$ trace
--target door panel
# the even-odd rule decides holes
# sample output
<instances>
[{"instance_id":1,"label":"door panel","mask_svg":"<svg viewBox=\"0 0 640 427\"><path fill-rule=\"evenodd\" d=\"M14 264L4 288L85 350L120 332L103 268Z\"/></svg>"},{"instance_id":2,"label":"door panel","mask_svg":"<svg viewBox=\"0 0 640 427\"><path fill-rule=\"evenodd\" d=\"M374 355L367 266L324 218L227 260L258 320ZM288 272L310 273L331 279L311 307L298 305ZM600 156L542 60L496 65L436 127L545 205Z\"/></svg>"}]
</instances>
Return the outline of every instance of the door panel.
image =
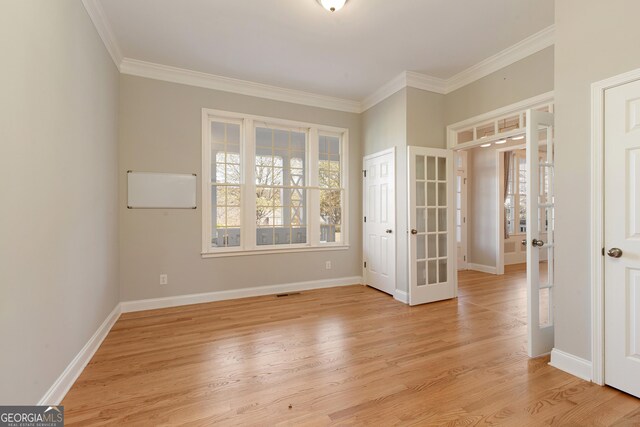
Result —
<instances>
[{"instance_id":1,"label":"door panel","mask_svg":"<svg viewBox=\"0 0 640 427\"><path fill-rule=\"evenodd\" d=\"M605 294L605 382L628 393L640 397L640 82L634 82L605 91L605 174L604 198L605 210L604 238L606 255L604 262ZM614 253L613 248L621 249L621 253Z\"/></svg>"},{"instance_id":2,"label":"door panel","mask_svg":"<svg viewBox=\"0 0 640 427\"><path fill-rule=\"evenodd\" d=\"M395 239L395 174L395 157L394 152L385 152L366 157L364 161L364 168L366 175L364 179L365 196L364 229L365 238L364 259L366 263L365 274L365 280L366 284L392 295L395 291L396 268Z\"/></svg>"},{"instance_id":3,"label":"door panel","mask_svg":"<svg viewBox=\"0 0 640 427\"><path fill-rule=\"evenodd\" d=\"M455 205L453 194L453 156L450 150L409 147L408 163L409 181L409 226L410 230L409 249L409 283L409 300L411 305L426 303L455 297L455 278L452 259L456 254L456 243L452 209Z\"/></svg>"},{"instance_id":4,"label":"door panel","mask_svg":"<svg viewBox=\"0 0 640 427\"><path fill-rule=\"evenodd\" d=\"M555 200L553 190L554 166L553 125L554 119L552 114L534 110L527 110L527 119L526 158L527 162L526 217L528 323L528 353L531 358L551 352L554 344L553 305L554 267L554 212ZM539 152L540 145L546 145L546 152L541 160Z\"/></svg>"}]
</instances>

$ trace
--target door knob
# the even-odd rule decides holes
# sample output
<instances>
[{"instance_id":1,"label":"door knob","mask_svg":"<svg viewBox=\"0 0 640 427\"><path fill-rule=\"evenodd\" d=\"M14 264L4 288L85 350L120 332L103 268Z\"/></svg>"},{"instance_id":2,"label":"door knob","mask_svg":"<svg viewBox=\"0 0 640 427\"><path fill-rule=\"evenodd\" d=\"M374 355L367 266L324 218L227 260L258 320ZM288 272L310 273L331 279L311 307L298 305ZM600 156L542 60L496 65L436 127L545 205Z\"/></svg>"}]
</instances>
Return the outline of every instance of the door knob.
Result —
<instances>
[{"instance_id":1,"label":"door knob","mask_svg":"<svg viewBox=\"0 0 640 427\"><path fill-rule=\"evenodd\" d=\"M415 229L411 229L411 234L413 235L415 235L419 232Z\"/></svg>"},{"instance_id":2,"label":"door knob","mask_svg":"<svg viewBox=\"0 0 640 427\"><path fill-rule=\"evenodd\" d=\"M619 258L622 256L623 252L620 248L611 248L607 253L610 257L615 258Z\"/></svg>"},{"instance_id":3,"label":"door knob","mask_svg":"<svg viewBox=\"0 0 640 427\"><path fill-rule=\"evenodd\" d=\"M544 245L544 241L537 239L533 239L532 242L532 246L542 247Z\"/></svg>"},{"instance_id":4,"label":"door knob","mask_svg":"<svg viewBox=\"0 0 640 427\"><path fill-rule=\"evenodd\" d=\"M392 234L393 233L392 229L387 229L384 231L388 234Z\"/></svg>"},{"instance_id":5,"label":"door knob","mask_svg":"<svg viewBox=\"0 0 640 427\"><path fill-rule=\"evenodd\" d=\"M524 247L525 245L526 247L527 241L526 239L522 239L521 243Z\"/></svg>"}]
</instances>

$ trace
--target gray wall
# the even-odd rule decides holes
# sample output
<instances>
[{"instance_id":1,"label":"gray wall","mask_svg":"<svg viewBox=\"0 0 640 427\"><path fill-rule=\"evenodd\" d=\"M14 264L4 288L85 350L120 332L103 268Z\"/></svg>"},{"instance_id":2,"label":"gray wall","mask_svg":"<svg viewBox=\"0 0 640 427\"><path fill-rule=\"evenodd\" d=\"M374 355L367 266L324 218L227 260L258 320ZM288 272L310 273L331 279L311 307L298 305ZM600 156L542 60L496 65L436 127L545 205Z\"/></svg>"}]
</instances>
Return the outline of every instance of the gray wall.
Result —
<instances>
[{"instance_id":1,"label":"gray wall","mask_svg":"<svg viewBox=\"0 0 640 427\"><path fill-rule=\"evenodd\" d=\"M445 103L445 95L419 89L409 87L407 90L407 105L406 109L407 123L407 145L435 148L446 148Z\"/></svg>"},{"instance_id":2,"label":"gray wall","mask_svg":"<svg viewBox=\"0 0 640 427\"><path fill-rule=\"evenodd\" d=\"M120 126L119 159L120 276L121 296L123 301L334 278L361 276L361 167L362 155L361 124L360 115L286 103L132 76L122 75L120 79ZM199 184L201 177L201 127L202 108L208 108L336 126L349 129L350 188L349 203L350 249L342 251L311 252L202 259L201 254L201 201L198 193L198 210L130 210L126 208L126 170L197 173ZM170 284L159 286L159 276L162 272L168 274ZM325 261L332 261L332 270L325 270Z\"/></svg>"},{"instance_id":3,"label":"gray wall","mask_svg":"<svg viewBox=\"0 0 640 427\"><path fill-rule=\"evenodd\" d=\"M448 125L548 92L554 90L554 47L551 46L459 89L447 94L445 98L445 121Z\"/></svg>"},{"instance_id":4,"label":"gray wall","mask_svg":"<svg viewBox=\"0 0 640 427\"><path fill-rule=\"evenodd\" d=\"M640 67L640 28L637 24L637 18L640 14L640 2L633 0L564 0L556 2L556 46L555 65L556 109L556 190L557 202L556 225L556 348L586 359L591 358L589 246L590 226L590 84Z\"/></svg>"},{"instance_id":5,"label":"gray wall","mask_svg":"<svg viewBox=\"0 0 640 427\"><path fill-rule=\"evenodd\" d=\"M496 250L496 233L497 201L496 149L492 148L478 148L468 151L468 170L467 174L468 182L468 207L467 211L468 227L468 262L491 267L497 267Z\"/></svg>"},{"instance_id":6,"label":"gray wall","mask_svg":"<svg viewBox=\"0 0 640 427\"><path fill-rule=\"evenodd\" d=\"M42 1L4 0L0 17L0 50L4 59L0 81L0 190L3 206L0 210L0 352L0 403L5 404L34 404L38 402L118 303L117 266L117 116L118 72L80 1L72 0Z\"/></svg>"}]
</instances>

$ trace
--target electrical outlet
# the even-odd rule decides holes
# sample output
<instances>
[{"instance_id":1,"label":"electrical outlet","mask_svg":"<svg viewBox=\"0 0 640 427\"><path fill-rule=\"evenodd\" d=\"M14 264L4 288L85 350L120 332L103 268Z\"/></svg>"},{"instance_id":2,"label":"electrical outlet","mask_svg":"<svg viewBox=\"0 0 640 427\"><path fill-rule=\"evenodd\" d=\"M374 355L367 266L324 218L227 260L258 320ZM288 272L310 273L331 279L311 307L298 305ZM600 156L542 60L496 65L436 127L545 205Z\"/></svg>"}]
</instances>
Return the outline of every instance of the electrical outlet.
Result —
<instances>
[{"instance_id":1,"label":"electrical outlet","mask_svg":"<svg viewBox=\"0 0 640 427\"><path fill-rule=\"evenodd\" d=\"M167 285L168 283L168 275L166 274L161 274L160 277L160 285Z\"/></svg>"},{"instance_id":2,"label":"electrical outlet","mask_svg":"<svg viewBox=\"0 0 640 427\"><path fill-rule=\"evenodd\" d=\"M327 270L331 270L332 268L332 266L331 261L326 261L325 266L325 267Z\"/></svg>"}]
</instances>

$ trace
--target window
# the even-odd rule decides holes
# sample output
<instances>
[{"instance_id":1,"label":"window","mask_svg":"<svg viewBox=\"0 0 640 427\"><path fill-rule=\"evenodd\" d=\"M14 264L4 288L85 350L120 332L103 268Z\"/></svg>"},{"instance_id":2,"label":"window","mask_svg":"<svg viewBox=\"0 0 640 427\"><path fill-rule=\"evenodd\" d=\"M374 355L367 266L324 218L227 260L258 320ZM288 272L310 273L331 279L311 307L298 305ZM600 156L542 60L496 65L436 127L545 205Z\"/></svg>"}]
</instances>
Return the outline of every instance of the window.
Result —
<instances>
[{"instance_id":1,"label":"window","mask_svg":"<svg viewBox=\"0 0 640 427\"><path fill-rule=\"evenodd\" d=\"M346 152L349 132L345 129L209 110L203 110L203 256L261 253L268 251L290 251L325 248L336 249L347 247L348 241L344 220L347 207L347 189L345 185L347 173Z\"/></svg>"}]
</instances>

